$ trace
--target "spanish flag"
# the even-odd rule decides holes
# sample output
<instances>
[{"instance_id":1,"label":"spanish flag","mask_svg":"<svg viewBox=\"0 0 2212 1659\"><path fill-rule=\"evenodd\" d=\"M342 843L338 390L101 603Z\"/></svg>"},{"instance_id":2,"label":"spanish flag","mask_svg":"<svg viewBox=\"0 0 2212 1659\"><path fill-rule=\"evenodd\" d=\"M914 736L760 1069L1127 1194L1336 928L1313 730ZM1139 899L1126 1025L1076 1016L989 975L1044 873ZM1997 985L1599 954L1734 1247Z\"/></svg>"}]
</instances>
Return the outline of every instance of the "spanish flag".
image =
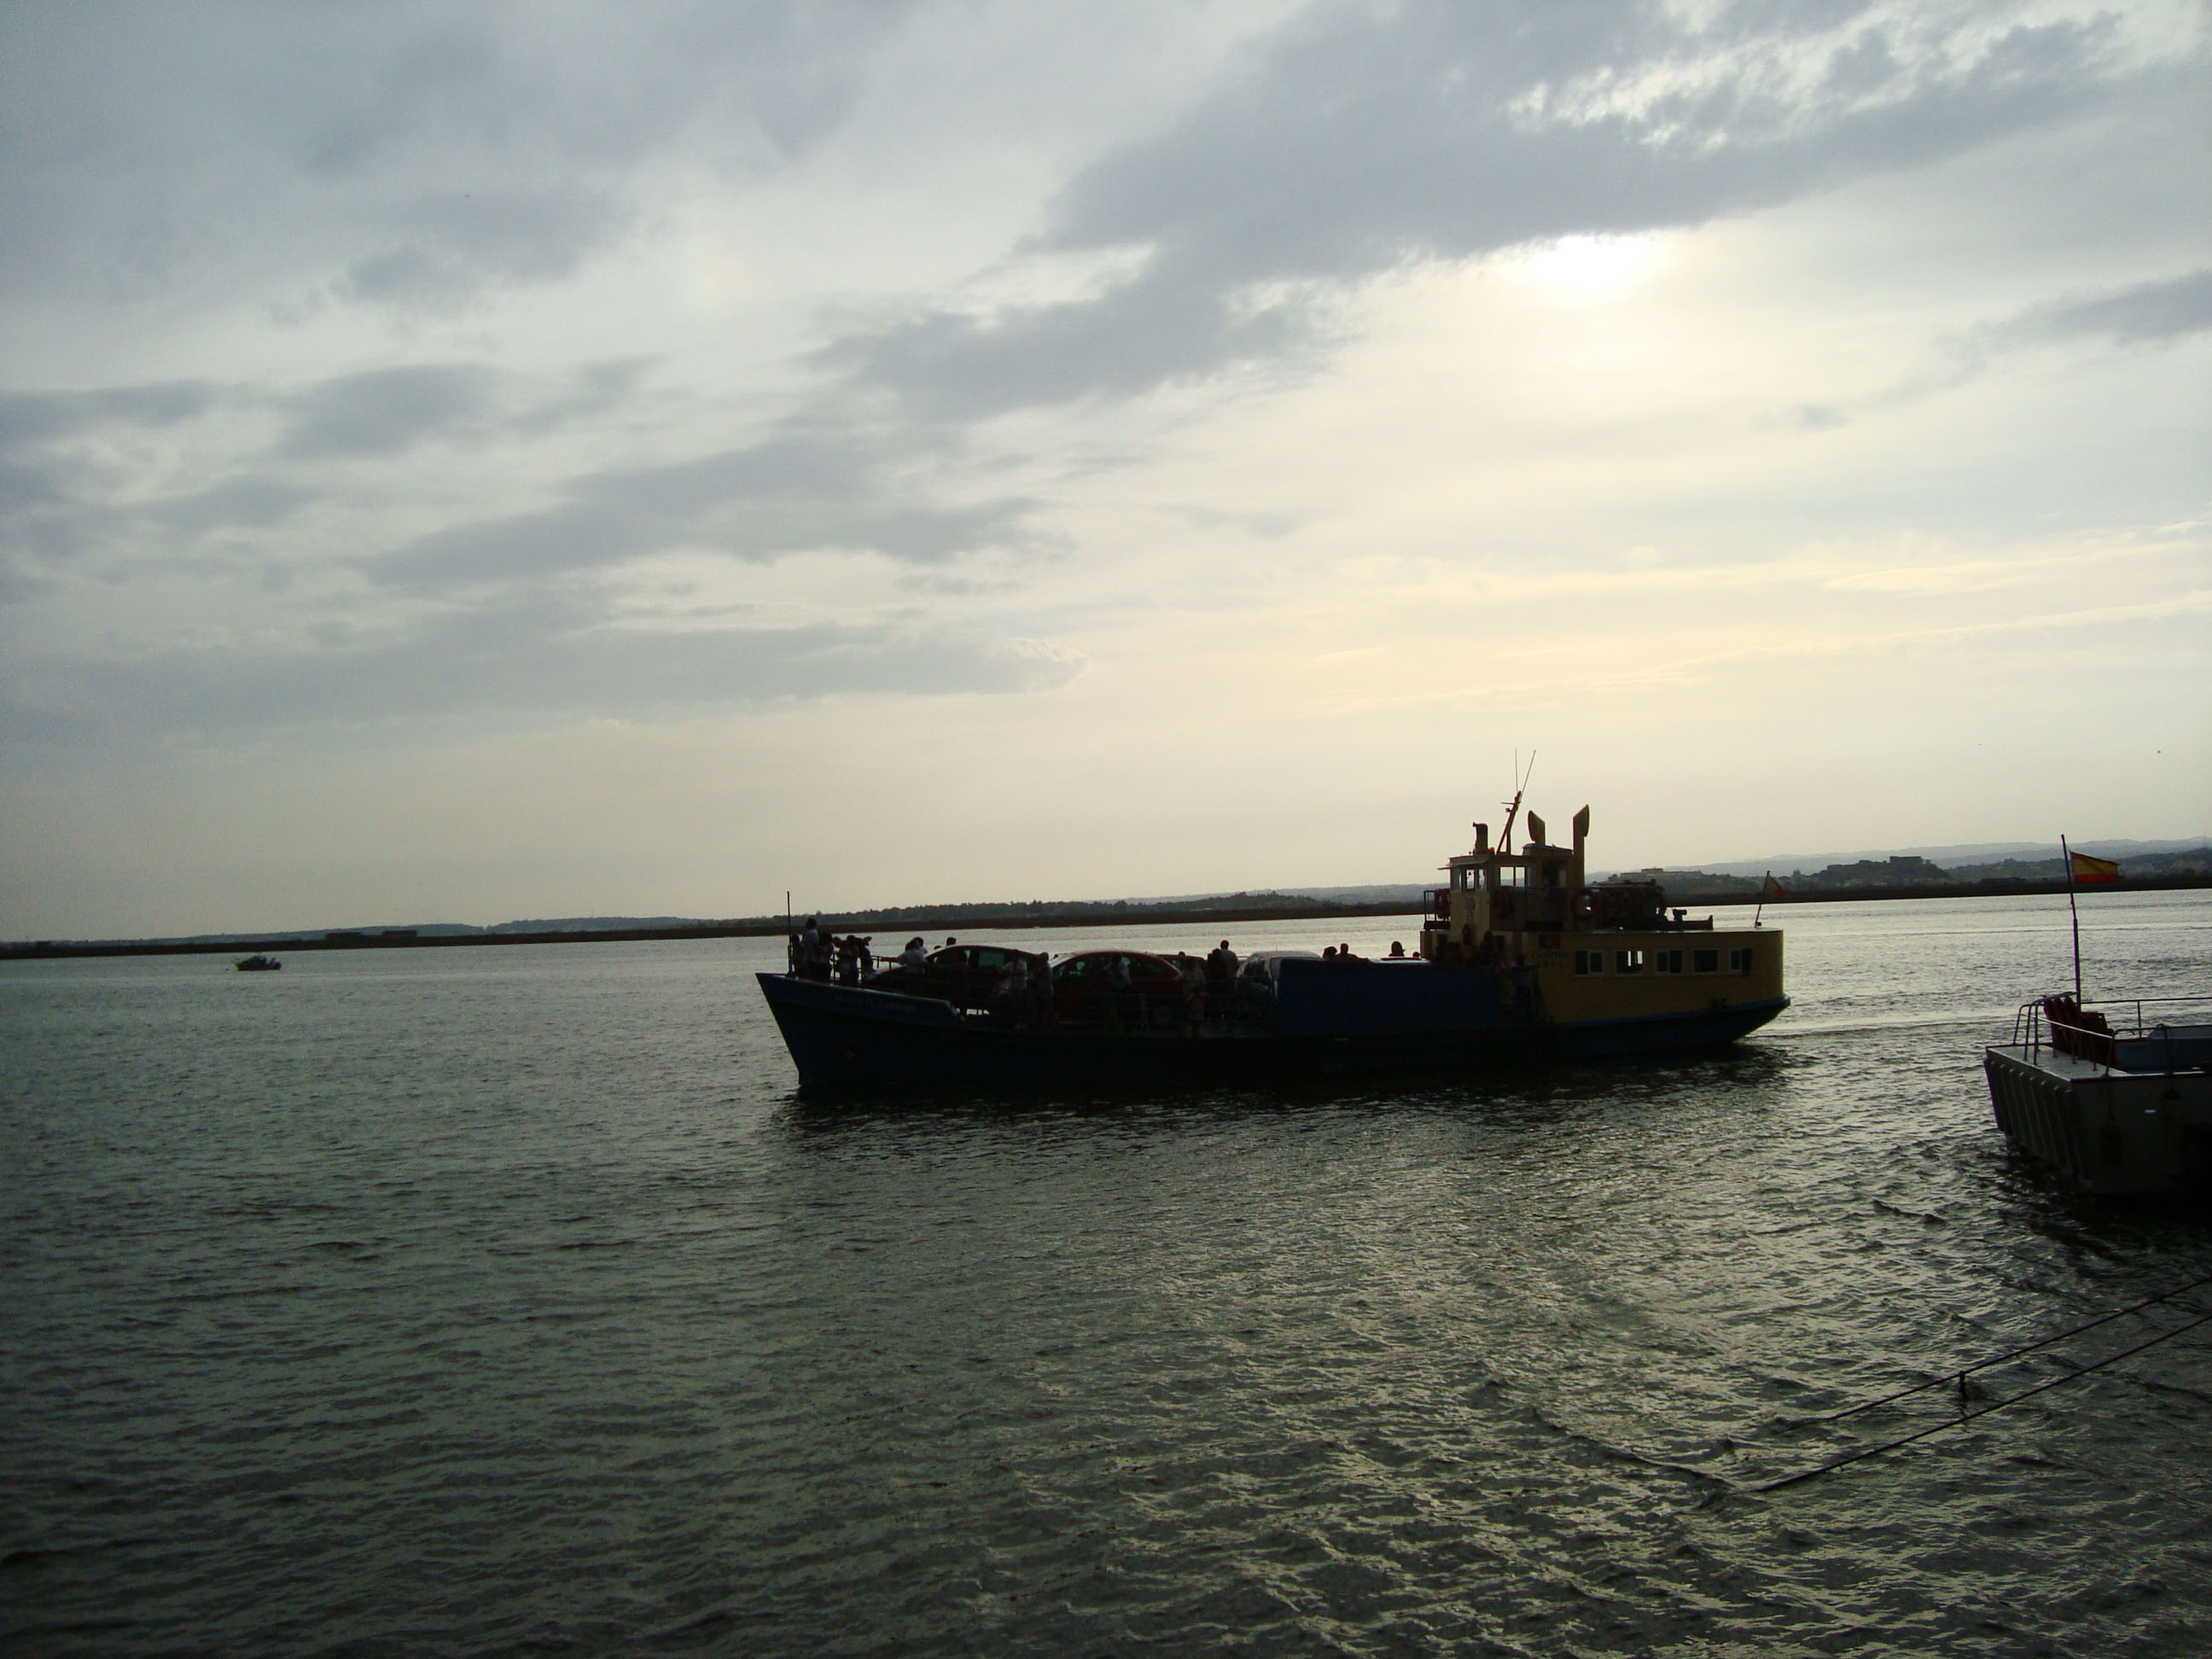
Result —
<instances>
[{"instance_id":1,"label":"spanish flag","mask_svg":"<svg viewBox=\"0 0 2212 1659\"><path fill-rule=\"evenodd\" d=\"M2072 880L2077 884L2115 882L2120 878L2120 867L2117 861L2097 858L2077 852L2069 852Z\"/></svg>"}]
</instances>

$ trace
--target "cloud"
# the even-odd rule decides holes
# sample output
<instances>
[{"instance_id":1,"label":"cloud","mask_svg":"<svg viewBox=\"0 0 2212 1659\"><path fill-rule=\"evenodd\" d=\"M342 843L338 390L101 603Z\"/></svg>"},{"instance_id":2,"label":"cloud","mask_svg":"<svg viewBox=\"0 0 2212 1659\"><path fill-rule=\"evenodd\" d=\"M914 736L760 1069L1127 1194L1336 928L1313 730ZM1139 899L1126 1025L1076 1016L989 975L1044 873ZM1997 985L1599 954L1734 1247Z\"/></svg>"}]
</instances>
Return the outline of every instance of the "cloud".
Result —
<instances>
[{"instance_id":1,"label":"cloud","mask_svg":"<svg viewBox=\"0 0 2212 1659\"><path fill-rule=\"evenodd\" d=\"M611 413L626 403L638 390L649 364L644 358L588 364L569 374L567 386L514 416L508 422L510 431L531 436Z\"/></svg>"},{"instance_id":2,"label":"cloud","mask_svg":"<svg viewBox=\"0 0 2212 1659\"><path fill-rule=\"evenodd\" d=\"M471 421L486 409L492 378L489 371L471 364L393 368L328 380L287 400L290 424L277 449L287 459L315 460L391 455Z\"/></svg>"},{"instance_id":3,"label":"cloud","mask_svg":"<svg viewBox=\"0 0 2212 1659\"><path fill-rule=\"evenodd\" d=\"M816 550L875 551L894 558L927 563L988 547L1034 545L1039 538L1028 521L1036 503L1017 496L949 505L934 501L901 471L915 456L836 434L799 434L686 462L596 475L572 483L568 501L549 510L441 530L369 562L367 568L380 583L420 589L522 580L604 567L679 546L696 546L755 560Z\"/></svg>"},{"instance_id":4,"label":"cloud","mask_svg":"<svg viewBox=\"0 0 2212 1659\"><path fill-rule=\"evenodd\" d=\"M444 618L404 638L368 647L270 653L225 648L171 651L118 661L51 662L17 667L0 690L0 743L65 748L174 737L227 738L340 726L372 727L442 720L521 719L533 724L586 716L651 716L850 694L1011 694L1054 689L1082 671L1083 658L1050 643L956 629L823 624L794 629L665 633L606 628L588 605L539 599Z\"/></svg>"},{"instance_id":5,"label":"cloud","mask_svg":"<svg viewBox=\"0 0 2212 1659\"><path fill-rule=\"evenodd\" d=\"M87 391L21 392L0 394L0 453L73 438L94 428L118 426L167 428L205 413L218 396L216 386L206 380L185 380Z\"/></svg>"},{"instance_id":6,"label":"cloud","mask_svg":"<svg viewBox=\"0 0 2212 1659\"><path fill-rule=\"evenodd\" d=\"M1627 236L1742 214L2072 119L2144 88L2123 21L1841 0L1817 5L1324 0L1299 12L1152 130L1101 148L1098 124L1041 122L1036 152L945 192L986 201L994 248L1011 222L1035 234L967 288L843 330L812 359L832 385L791 392L765 303L738 322L653 311L708 240L776 286L846 283L831 223L916 103L915 90L871 80L875 45L901 28L898 7L769 1L738 9L659 3L555 15L405 6L312 13L207 7L184 22L155 7L125 30L23 8L0 23L0 82L20 141L0 148L0 293L42 300L80 288L161 295L178 318L230 315L194 288L251 271L261 296L316 292L358 307L453 308L501 289L561 283L626 238L642 257L495 330L348 318L271 336L301 349L289 386L179 382L0 398L0 506L10 559L103 552L54 576L76 655L14 703L24 720L183 730L489 709L599 712L857 689L1020 688L1065 678L1070 659L956 628L714 631L685 610L681 635L617 629L599 606L619 567L674 552L703 554L724 599L765 580L720 562L876 554L907 567L873 578L951 617L977 574L962 556L1045 546L1045 508L1005 478L1051 469L961 423L1255 369L1292 374L1342 337L1366 284L1419 262L1468 262L1564 237ZM655 380L698 376L684 418L726 419L750 383L799 415L744 405L747 440L653 425L641 358L526 375L464 361L392 364L362 341L427 337L527 358L594 335L594 310L622 313L621 349L653 349ZM2051 301L1991 331L1988 349L2063 338L2158 342L2203 328L2212 295L2201 274ZM900 226L866 222L885 282L969 262ZM816 151L860 109L853 148L774 201L737 191ZM405 628L404 643L294 650L339 608L362 628ZM119 657L133 624L149 640L260 636L285 643ZM1093 538L1102 589L1143 566L1109 527ZM313 380L306 352L387 366ZM1132 611L1164 603L1141 574L1124 584ZM1059 457L1133 450L1125 429ZM1842 404L1805 405L1808 425L1845 419ZM1035 574L1010 558L986 575Z\"/></svg>"},{"instance_id":7,"label":"cloud","mask_svg":"<svg viewBox=\"0 0 2212 1659\"><path fill-rule=\"evenodd\" d=\"M943 412L969 416L1094 395L1126 397L1326 339L1327 305L1352 285L1412 261L1469 258L1565 234L1640 234L1762 209L1875 172L1922 166L2096 106L2130 84L2109 20L1991 27L1982 7L1901 15L1873 4L1725 6L1705 17L1652 3L1525 7L1514 0L1410 0L1398 6L1320 5L1285 28L1249 69L1160 132L1104 155L1067 185L1031 252L1045 257L1138 249L1133 275L1091 298L1032 308L927 308L837 342L824 358Z\"/></svg>"},{"instance_id":8,"label":"cloud","mask_svg":"<svg viewBox=\"0 0 2212 1659\"><path fill-rule=\"evenodd\" d=\"M614 240L629 222L630 213L606 191L556 185L533 189L495 189L425 195L398 216L404 227L402 239L352 262L337 285L341 296L361 301L431 307L459 305L490 284L526 285L556 281L573 274L593 252Z\"/></svg>"},{"instance_id":9,"label":"cloud","mask_svg":"<svg viewBox=\"0 0 2212 1659\"><path fill-rule=\"evenodd\" d=\"M1240 306L1235 295L1190 280L1162 260L1137 280L1095 300L1015 312L985 321L949 313L926 314L874 337L842 340L820 354L819 362L923 400L935 412L957 416L985 416L1014 407L1066 402L1087 395L1135 397L1170 381L1293 353L1318 337L1320 320L1297 301Z\"/></svg>"},{"instance_id":10,"label":"cloud","mask_svg":"<svg viewBox=\"0 0 2212 1659\"><path fill-rule=\"evenodd\" d=\"M96 639L64 632L23 653L0 702L6 740L81 748L177 734L217 735L482 718L539 722L867 692L1018 692L1063 684L1082 664L1062 648L957 623L827 622L806 627L701 627L709 616L684 608L673 632L617 621L613 588L562 580L680 547L753 561L832 550L934 565L973 550L1039 545L1027 498L940 499L933 481L945 456L919 440L861 434L831 419L704 458L572 477L547 511L450 526L363 561L348 553L343 515L304 538L291 526L309 511L357 515L383 497L380 482L410 477L428 441L533 444L566 426L602 419L635 395L644 365L619 362L551 376L501 374L476 364L422 364L337 377L285 392L192 382L10 397L0 410L0 602L35 602L65 581L112 619ZM118 596L141 582L180 583L198 598L140 611L137 655ZM179 468L167 446L142 453L121 439L222 416L187 441L196 457ZM198 556L207 537L242 537L221 559ZM73 578L58 562L97 553ZM225 583L246 603L227 615Z\"/></svg>"},{"instance_id":11,"label":"cloud","mask_svg":"<svg viewBox=\"0 0 2212 1659\"><path fill-rule=\"evenodd\" d=\"M322 501L357 500L357 486L321 483L313 469L330 461L370 464L398 459L433 438L528 441L615 412L635 395L645 365L636 361L592 364L551 376L501 373L477 363L411 365L327 379L288 392L202 380L0 395L0 562L11 578L0 586L0 604L18 602L35 590L25 561L56 561L102 550L118 568L155 566L172 558L180 544L219 532L271 530ZM282 422L276 441L264 443L263 416L273 411ZM134 440L174 431L176 442L150 447ZM205 416L246 416L192 430ZM180 467L172 450L191 448L193 459Z\"/></svg>"},{"instance_id":12,"label":"cloud","mask_svg":"<svg viewBox=\"0 0 2212 1659\"><path fill-rule=\"evenodd\" d=\"M320 498L320 493L270 475L246 473L228 477L203 489L161 500L143 509L145 518L191 538L222 530L270 528L290 519Z\"/></svg>"},{"instance_id":13,"label":"cloud","mask_svg":"<svg viewBox=\"0 0 2212 1659\"><path fill-rule=\"evenodd\" d=\"M1999 359L2018 352L2082 340L2120 346L2162 345L2212 329L2212 270L2200 270L2097 293L2073 293L2039 302L2002 319L1984 323L1945 338L1939 347L1948 359L1942 367L1912 375L1853 404L1802 404L1785 417L1809 430L1825 430L1844 425L1859 414L1897 406L1967 386L1991 372Z\"/></svg>"},{"instance_id":14,"label":"cloud","mask_svg":"<svg viewBox=\"0 0 2212 1659\"><path fill-rule=\"evenodd\" d=\"M0 394L0 608L22 603L40 589L28 564L73 556L112 536L124 518L104 501L124 469L100 452L123 435L173 428L207 413L222 399L222 389L205 380L181 380L91 390L24 392Z\"/></svg>"},{"instance_id":15,"label":"cloud","mask_svg":"<svg viewBox=\"0 0 2212 1659\"><path fill-rule=\"evenodd\" d=\"M758 178L788 167L838 128L859 96L872 47L900 24L902 0L756 0L741 7L678 0L603 8L456 8L423 3L308 9L218 2L184 10L161 5L8 9L0 16L0 106L9 112L9 141L0 148L0 294L114 299L232 289L267 293L272 278L364 304L451 307L486 289L558 281L620 237L663 162L727 178Z\"/></svg>"},{"instance_id":16,"label":"cloud","mask_svg":"<svg viewBox=\"0 0 2212 1659\"><path fill-rule=\"evenodd\" d=\"M2101 337L2120 344L2167 342L2212 328L2212 270L2202 270L2169 279L2148 282L2106 294L2066 296L2033 307L2015 318L1977 332L1973 342L1984 351L2084 337Z\"/></svg>"}]
</instances>

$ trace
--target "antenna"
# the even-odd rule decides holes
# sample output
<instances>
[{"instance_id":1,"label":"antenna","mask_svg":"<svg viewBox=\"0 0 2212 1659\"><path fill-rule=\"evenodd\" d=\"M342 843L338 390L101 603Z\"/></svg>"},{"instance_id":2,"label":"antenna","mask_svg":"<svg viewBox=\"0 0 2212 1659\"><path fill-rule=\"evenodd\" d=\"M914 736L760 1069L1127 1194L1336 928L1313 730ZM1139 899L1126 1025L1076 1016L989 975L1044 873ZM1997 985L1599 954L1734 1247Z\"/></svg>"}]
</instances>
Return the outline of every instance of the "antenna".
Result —
<instances>
[{"instance_id":1,"label":"antenna","mask_svg":"<svg viewBox=\"0 0 2212 1659\"><path fill-rule=\"evenodd\" d=\"M1532 750L1527 771L1523 773L1520 769L1517 748L1515 752L1516 793L1511 801L1506 804L1509 809L1499 838L1498 845L1501 854L1510 854L1511 836L1515 817L1518 813L1525 791L1526 778L1533 774L1536 751Z\"/></svg>"}]
</instances>

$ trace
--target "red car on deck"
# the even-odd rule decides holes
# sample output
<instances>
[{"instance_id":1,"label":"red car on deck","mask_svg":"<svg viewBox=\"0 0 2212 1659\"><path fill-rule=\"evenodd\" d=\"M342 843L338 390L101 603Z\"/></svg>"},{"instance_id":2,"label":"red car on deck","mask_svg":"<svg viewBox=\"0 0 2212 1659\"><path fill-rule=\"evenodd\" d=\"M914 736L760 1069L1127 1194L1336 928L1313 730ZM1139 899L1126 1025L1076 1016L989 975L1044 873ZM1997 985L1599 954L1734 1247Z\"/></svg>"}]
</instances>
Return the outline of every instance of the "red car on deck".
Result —
<instances>
[{"instance_id":1,"label":"red car on deck","mask_svg":"<svg viewBox=\"0 0 2212 1659\"><path fill-rule=\"evenodd\" d=\"M1054 1009L1061 1023L1118 1033L1170 1032L1194 1018L1194 1006L1202 1006L1203 981L1196 962L1130 951L1103 950L1074 953L1053 966Z\"/></svg>"}]
</instances>

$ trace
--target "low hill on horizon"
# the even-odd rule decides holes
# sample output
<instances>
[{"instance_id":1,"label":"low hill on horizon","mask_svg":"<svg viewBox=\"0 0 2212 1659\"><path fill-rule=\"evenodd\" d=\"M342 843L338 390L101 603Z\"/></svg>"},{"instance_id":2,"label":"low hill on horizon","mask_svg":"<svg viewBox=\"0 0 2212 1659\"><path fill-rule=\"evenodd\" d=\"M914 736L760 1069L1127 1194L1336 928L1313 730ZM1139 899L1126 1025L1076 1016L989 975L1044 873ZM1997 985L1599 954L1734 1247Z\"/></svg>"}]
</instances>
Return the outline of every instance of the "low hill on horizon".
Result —
<instances>
[{"instance_id":1,"label":"low hill on horizon","mask_svg":"<svg viewBox=\"0 0 2212 1659\"><path fill-rule=\"evenodd\" d=\"M1770 871L1779 878L1793 869L1806 873L1828 866L1899 857L1923 858L1948 870L1959 871L2012 860L2059 860L2057 842L2015 842L1922 846L1814 853L1779 854L1759 859L1706 863L1690 867L1706 873L1758 877ZM2200 835L2173 841L2077 840L2069 842L2074 851L2115 860L2197 850L2212 847L2212 835Z\"/></svg>"},{"instance_id":2,"label":"low hill on horizon","mask_svg":"<svg viewBox=\"0 0 2212 1659\"><path fill-rule=\"evenodd\" d=\"M1593 880L1620 875L1656 879L1677 894L1698 895L1705 902L1755 894L1766 872L1799 890L1830 891L1863 886L1995 878L2049 880L2065 873L2055 846L2014 842L1835 854L1788 854L1770 859L1623 871L1592 870ZM1276 910L1298 902L1342 908L1420 903L1433 881L1280 888L1128 898L1060 901L932 902L835 913L846 927L891 927L921 928L944 920L961 918L969 925L1051 925L1055 916L1206 908L1227 912ZM523 919L488 925L433 922L85 940L41 940L56 945L190 945L204 946L313 941L349 937L362 939L665 930L775 923L777 916L716 918L664 915ZM2075 851L2118 861L2128 876L2148 877L2212 870L2212 836L2169 841L2098 840L2071 843Z\"/></svg>"}]
</instances>

